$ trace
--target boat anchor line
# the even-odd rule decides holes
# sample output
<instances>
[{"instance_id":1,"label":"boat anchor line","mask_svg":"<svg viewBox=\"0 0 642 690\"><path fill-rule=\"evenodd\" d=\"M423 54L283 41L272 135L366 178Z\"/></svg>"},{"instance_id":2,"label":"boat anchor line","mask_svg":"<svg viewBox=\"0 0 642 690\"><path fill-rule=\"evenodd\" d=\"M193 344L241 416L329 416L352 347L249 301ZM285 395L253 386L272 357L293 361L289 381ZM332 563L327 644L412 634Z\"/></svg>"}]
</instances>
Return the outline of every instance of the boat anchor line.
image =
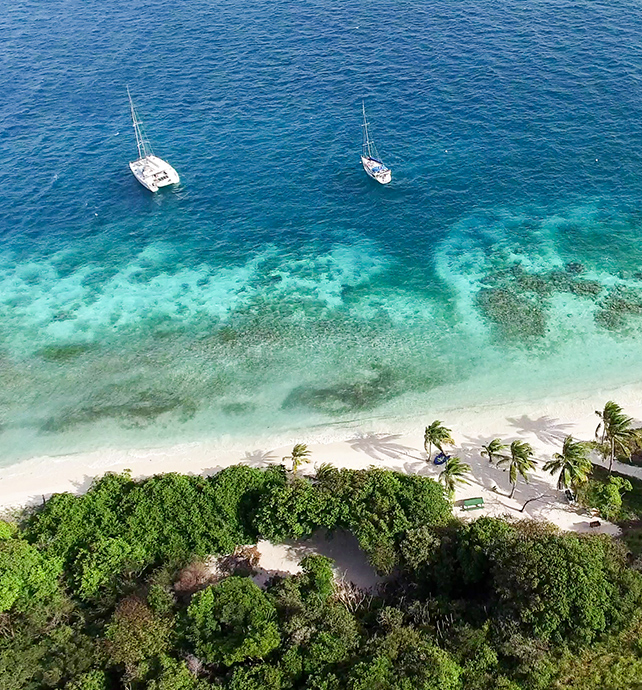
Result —
<instances>
[{"instance_id":1,"label":"boat anchor line","mask_svg":"<svg viewBox=\"0 0 642 690\"><path fill-rule=\"evenodd\" d=\"M370 138L365 111L365 105L362 100L363 122L363 139L361 161L364 169L367 174L381 184L388 184L391 180L391 170L385 166L378 153L374 141Z\"/></svg>"},{"instance_id":2,"label":"boat anchor line","mask_svg":"<svg viewBox=\"0 0 642 690\"><path fill-rule=\"evenodd\" d=\"M143 186L152 192L156 192L161 187L180 183L180 178L175 169L168 163L154 154L149 140L146 136L140 119L133 103L128 86L127 89L133 125L135 132L138 150L138 159L129 163L129 167L136 178Z\"/></svg>"}]
</instances>

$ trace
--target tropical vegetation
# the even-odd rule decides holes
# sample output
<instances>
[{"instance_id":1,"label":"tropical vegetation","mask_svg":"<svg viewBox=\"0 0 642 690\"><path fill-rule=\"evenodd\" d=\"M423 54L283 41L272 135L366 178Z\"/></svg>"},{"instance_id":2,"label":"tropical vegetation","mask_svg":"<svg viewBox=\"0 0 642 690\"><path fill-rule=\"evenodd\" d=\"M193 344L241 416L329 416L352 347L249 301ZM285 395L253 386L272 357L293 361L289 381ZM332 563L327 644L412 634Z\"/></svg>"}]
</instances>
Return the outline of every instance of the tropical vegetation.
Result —
<instances>
[{"instance_id":1,"label":"tropical vegetation","mask_svg":"<svg viewBox=\"0 0 642 690\"><path fill-rule=\"evenodd\" d=\"M481 453L482 457L487 457L489 462L491 464L501 457L504 457L503 452L508 446L502 442L499 438L491 439L488 444L481 446Z\"/></svg>"},{"instance_id":2,"label":"tropical vegetation","mask_svg":"<svg viewBox=\"0 0 642 690\"><path fill-rule=\"evenodd\" d=\"M632 445L640 436L640 430L633 429L633 419L625 414L620 406L612 401L608 401L603 410L594 413L601 419L595 433L598 448L604 457L609 459L609 473L611 472L614 460L619 456L626 458L630 458Z\"/></svg>"},{"instance_id":3,"label":"tropical vegetation","mask_svg":"<svg viewBox=\"0 0 642 690\"><path fill-rule=\"evenodd\" d=\"M544 464L544 470L553 474L558 473L557 487L561 490L570 488L576 491L578 487L586 483L592 471L592 464L588 456L591 449L591 443L576 441L569 435L564 440L561 453L554 453L552 460Z\"/></svg>"},{"instance_id":4,"label":"tropical vegetation","mask_svg":"<svg viewBox=\"0 0 642 690\"><path fill-rule=\"evenodd\" d=\"M642 576L631 566L624 545L606 536L562 534L549 525L481 518L467 525L454 518L444 488L431 479L381 470L353 471L323 465L314 477L288 476L283 465L262 470L237 465L208 478L168 474L136 482L127 474L105 474L84 496L56 495L18 521L0 522L0 684L3 690L229 690L469 689L587 689L636 686L642 661L639 644ZM319 530L352 532L376 571L387 575L388 583L375 596L335 581L329 558L306 556L299 575L275 577L261 588L251 580L252 565L237 565L225 574L211 568L209 558L265 537L276 542L309 536ZM443 470L454 482L466 475L466 466L453 457ZM513 447L516 473L530 454ZM601 669L594 676L585 672L587 662Z\"/></svg>"},{"instance_id":5,"label":"tropical vegetation","mask_svg":"<svg viewBox=\"0 0 642 690\"><path fill-rule=\"evenodd\" d=\"M432 456L432 446L434 445L439 451L443 453L443 445L445 444L454 445L454 441L451 434L452 434L451 430L445 427L440 420L435 420L430 425L425 428L424 437L424 448L427 454L429 461Z\"/></svg>"},{"instance_id":6,"label":"tropical vegetation","mask_svg":"<svg viewBox=\"0 0 642 690\"><path fill-rule=\"evenodd\" d=\"M536 462L533 456L533 450L530 444L515 439L510 446L510 456L504 456L500 458L497 464L499 466L508 465L509 474L509 478L512 488L509 498L513 498L519 476L521 476L527 484L529 478L528 473L532 471L536 466Z\"/></svg>"},{"instance_id":7,"label":"tropical vegetation","mask_svg":"<svg viewBox=\"0 0 642 690\"><path fill-rule=\"evenodd\" d=\"M439 476L439 480L444 486L446 493L450 498L454 497L455 491L458 484L468 484L466 477L471 471L470 465L464 463L457 457L450 457L446 462Z\"/></svg>"}]
</instances>

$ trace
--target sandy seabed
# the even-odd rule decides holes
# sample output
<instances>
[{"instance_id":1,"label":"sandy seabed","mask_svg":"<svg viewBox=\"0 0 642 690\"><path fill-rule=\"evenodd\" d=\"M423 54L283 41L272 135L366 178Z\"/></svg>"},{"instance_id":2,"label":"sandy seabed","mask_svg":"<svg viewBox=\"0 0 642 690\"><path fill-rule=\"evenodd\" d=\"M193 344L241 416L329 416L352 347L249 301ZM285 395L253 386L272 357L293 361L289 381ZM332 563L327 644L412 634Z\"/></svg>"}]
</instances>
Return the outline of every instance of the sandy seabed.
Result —
<instances>
[{"instance_id":1,"label":"sandy seabed","mask_svg":"<svg viewBox=\"0 0 642 690\"><path fill-rule=\"evenodd\" d=\"M439 414L439 418L452 430L456 444L452 453L472 466L471 482L456 489L454 514L473 518L483 515L544 519L567 531L618 533L617 526L602 521L599 528L590 528L592 517L584 510L570 506L555 485L557 479L542 470L544 463L560 449L564 438L570 434L581 441L593 439L598 420L595 414L607 400L614 400L637 421L642 420L642 386L642 382L616 389L597 391L592 395L463 409L454 409ZM42 501L53 493L86 491L94 479L109 471L119 472L129 468L135 479L166 472L209 475L239 462L258 467L282 462L295 442L306 442L305 434L283 440L281 447L261 448L249 438L244 450L237 445L226 447L224 443L187 443L170 447L141 450L106 450L62 456L41 456L0 469L0 508L5 510ZM389 424L383 420L351 429L346 440L310 444L312 462L301 469L302 473L312 472L321 462L354 469L363 469L372 466L437 478L441 468L428 461L423 446L423 429L438 416L428 411L422 420L406 420L404 429L399 431L399 422ZM496 436L507 442L518 438L533 445L538 466L527 484L520 479L512 500L507 471L492 465L480 453L480 447ZM462 512L461 501L478 496L484 499L484 509ZM642 469L616 463L616 471L642 478Z\"/></svg>"}]
</instances>

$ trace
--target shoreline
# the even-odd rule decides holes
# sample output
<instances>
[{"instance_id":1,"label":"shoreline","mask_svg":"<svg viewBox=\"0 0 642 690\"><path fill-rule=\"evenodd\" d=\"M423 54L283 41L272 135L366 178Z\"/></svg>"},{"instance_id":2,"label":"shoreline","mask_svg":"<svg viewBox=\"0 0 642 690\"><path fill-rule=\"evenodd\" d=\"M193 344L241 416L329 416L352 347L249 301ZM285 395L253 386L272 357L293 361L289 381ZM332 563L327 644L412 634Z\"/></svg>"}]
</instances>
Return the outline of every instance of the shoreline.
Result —
<instances>
[{"instance_id":1,"label":"shoreline","mask_svg":"<svg viewBox=\"0 0 642 690\"><path fill-rule=\"evenodd\" d=\"M300 468L304 475L322 463L353 469L363 469L372 466L437 478L441 468L427 462L423 446L423 428L437 417L452 430L456 444L452 453L471 465L472 473L469 484L457 488L454 513L476 517L483 515L508 515L549 520L564 530L589 531L590 517L564 503L563 494L556 489L553 477L542 471L543 464L561 447L564 437L569 434L580 440L592 440L598 421L594 410L602 409L607 400L614 400L636 421L642 419L642 382L588 395L477 407L438 412L427 412L423 420L409 418L402 421L379 419L369 424L346 426L346 440L323 443L310 441L311 463ZM6 511L41 502L52 494L61 492L82 493L88 489L93 480L109 471L121 472L128 468L136 479L167 472L208 475L235 464L263 467L280 463L296 442L307 443L304 431L282 440L282 444L272 448L260 448L260 441L249 439L245 444L239 439L226 446L222 441L183 443L167 447L123 450L108 449L67 455L35 457L0 469L0 510ZM519 480L514 498L509 500L510 487L506 472L491 465L479 453L480 445L496 437L509 441L520 439L532 444L538 465L528 485ZM457 505L461 500L478 496L484 497L485 508L462 514ZM642 469L616 463L618 472L642 477ZM599 529L616 535L618 528L603 521ZM537 497L523 511L519 510L525 502ZM320 438L319 430L315 429L309 436Z\"/></svg>"}]
</instances>

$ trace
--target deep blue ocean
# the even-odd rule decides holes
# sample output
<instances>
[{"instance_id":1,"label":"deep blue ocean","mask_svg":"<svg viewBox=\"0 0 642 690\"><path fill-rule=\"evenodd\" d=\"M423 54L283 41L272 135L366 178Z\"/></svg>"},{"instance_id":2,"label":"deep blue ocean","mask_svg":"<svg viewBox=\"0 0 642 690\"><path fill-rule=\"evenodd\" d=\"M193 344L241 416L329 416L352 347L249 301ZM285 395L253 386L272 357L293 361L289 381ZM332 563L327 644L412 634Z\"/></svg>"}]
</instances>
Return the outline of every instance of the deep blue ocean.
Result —
<instances>
[{"instance_id":1,"label":"deep blue ocean","mask_svg":"<svg viewBox=\"0 0 642 690\"><path fill-rule=\"evenodd\" d=\"M264 0L119 2L17 0L4 6L0 21L0 160L3 202L0 206L0 446L4 464L36 454L243 437L339 435L348 424L424 415L431 420L448 409L599 390L642 378L642 5L618 0L415 0L390 3ZM128 84L156 152L180 173L181 185L151 194L134 179L127 164L137 156L125 89ZM381 155L394 176L388 187L370 180L359 165L362 98Z\"/></svg>"}]
</instances>

